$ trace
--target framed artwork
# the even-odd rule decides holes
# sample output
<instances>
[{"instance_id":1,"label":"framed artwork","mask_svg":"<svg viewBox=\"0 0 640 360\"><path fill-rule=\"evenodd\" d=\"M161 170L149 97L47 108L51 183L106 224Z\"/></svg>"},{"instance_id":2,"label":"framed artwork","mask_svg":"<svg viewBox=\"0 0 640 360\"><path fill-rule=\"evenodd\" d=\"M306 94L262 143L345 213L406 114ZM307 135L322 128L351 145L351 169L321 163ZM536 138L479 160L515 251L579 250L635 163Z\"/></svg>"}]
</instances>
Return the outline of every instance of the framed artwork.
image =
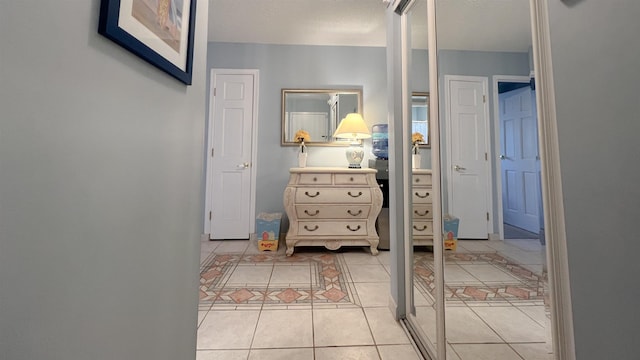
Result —
<instances>
[{"instance_id":1,"label":"framed artwork","mask_svg":"<svg viewBox=\"0 0 640 360\"><path fill-rule=\"evenodd\" d=\"M102 0L101 5L98 32L122 46L185 84L190 85L192 81L192 73L195 21L196 0Z\"/></svg>"}]
</instances>

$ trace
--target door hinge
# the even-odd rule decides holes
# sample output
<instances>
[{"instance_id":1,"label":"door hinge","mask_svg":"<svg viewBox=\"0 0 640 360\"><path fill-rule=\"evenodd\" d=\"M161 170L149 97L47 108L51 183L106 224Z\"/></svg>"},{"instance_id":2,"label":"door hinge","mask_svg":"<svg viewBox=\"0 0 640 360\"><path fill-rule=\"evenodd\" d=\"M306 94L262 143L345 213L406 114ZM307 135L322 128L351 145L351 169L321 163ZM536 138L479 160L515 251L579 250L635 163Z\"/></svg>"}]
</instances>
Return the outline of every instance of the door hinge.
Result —
<instances>
[{"instance_id":1,"label":"door hinge","mask_svg":"<svg viewBox=\"0 0 640 360\"><path fill-rule=\"evenodd\" d=\"M483 103L486 103L486 95L483 95Z\"/></svg>"},{"instance_id":2,"label":"door hinge","mask_svg":"<svg viewBox=\"0 0 640 360\"><path fill-rule=\"evenodd\" d=\"M489 220L489 214L490 213L486 212L486 218L488 222Z\"/></svg>"},{"instance_id":3,"label":"door hinge","mask_svg":"<svg viewBox=\"0 0 640 360\"><path fill-rule=\"evenodd\" d=\"M209 220L212 220L212 211L210 211L209 214Z\"/></svg>"},{"instance_id":4,"label":"door hinge","mask_svg":"<svg viewBox=\"0 0 640 360\"><path fill-rule=\"evenodd\" d=\"M214 148L212 148L211 151L211 157L214 157Z\"/></svg>"},{"instance_id":5,"label":"door hinge","mask_svg":"<svg viewBox=\"0 0 640 360\"><path fill-rule=\"evenodd\" d=\"M489 160L488 159L488 155L485 151L484 156L485 154L485 161Z\"/></svg>"},{"instance_id":6,"label":"door hinge","mask_svg":"<svg viewBox=\"0 0 640 360\"><path fill-rule=\"evenodd\" d=\"M215 97L217 94L217 88L213 88L213 96Z\"/></svg>"}]
</instances>

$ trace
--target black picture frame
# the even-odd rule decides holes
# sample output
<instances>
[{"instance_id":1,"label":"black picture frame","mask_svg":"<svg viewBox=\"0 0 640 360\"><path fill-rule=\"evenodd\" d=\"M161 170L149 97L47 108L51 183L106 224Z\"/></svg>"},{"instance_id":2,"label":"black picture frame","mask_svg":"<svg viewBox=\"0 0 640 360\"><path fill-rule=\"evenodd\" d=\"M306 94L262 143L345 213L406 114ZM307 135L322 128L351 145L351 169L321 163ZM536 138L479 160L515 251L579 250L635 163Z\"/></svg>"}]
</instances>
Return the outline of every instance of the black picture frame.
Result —
<instances>
[{"instance_id":1,"label":"black picture frame","mask_svg":"<svg viewBox=\"0 0 640 360\"><path fill-rule=\"evenodd\" d=\"M192 81L195 22L196 0L157 0L169 5L161 10L159 4L155 11L149 6L152 0L101 0L98 32L180 81L187 85L191 85ZM130 9L125 9L123 19L121 19L121 6L123 2L128 5ZM164 14L166 9L166 15L163 23L158 13ZM176 3L182 3L183 9L176 9ZM185 10L188 10L188 18L184 19ZM183 33L185 24L187 33ZM149 18L155 16L154 20Z\"/></svg>"}]
</instances>

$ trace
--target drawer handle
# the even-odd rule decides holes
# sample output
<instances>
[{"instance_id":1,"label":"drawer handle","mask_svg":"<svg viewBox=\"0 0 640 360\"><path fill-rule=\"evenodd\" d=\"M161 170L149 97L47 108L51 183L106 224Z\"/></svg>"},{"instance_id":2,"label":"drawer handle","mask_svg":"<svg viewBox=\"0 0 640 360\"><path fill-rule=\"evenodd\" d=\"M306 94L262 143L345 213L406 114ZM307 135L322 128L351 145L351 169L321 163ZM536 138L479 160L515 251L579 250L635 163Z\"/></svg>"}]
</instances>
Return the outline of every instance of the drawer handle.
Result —
<instances>
[{"instance_id":1,"label":"drawer handle","mask_svg":"<svg viewBox=\"0 0 640 360\"><path fill-rule=\"evenodd\" d=\"M311 214L308 210L304 210L304 213L310 216L315 216L319 214L319 210L316 210L315 213Z\"/></svg>"},{"instance_id":2,"label":"drawer handle","mask_svg":"<svg viewBox=\"0 0 640 360\"><path fill-rule=\"evenodd\" d=\"M312 195L307 191L305 191L305 195L307 195L307 196L312 198L316 197L320 194L319 191L316 191L316 194Z\"/></svg>"},{"instance_id":3,"label":"drawer handle","mask_svg":"<svg viewBox=\"0 0 640 360\"><path fill-rule=\"evenodd\" d=\"M356 198L362 196L363 194L362 192L358 192L358 194L356 195L352 194L351 190L350 192L349 190L348 195L354 198Z\"/></svg>"},{"instance_id":4,"label":"drawer handle","mask_svg":"<svg viewBox=\"0 0 640 360\"><path fill-rule=\"evenodd\" d=\"M317 182L317 177L314 177L313 180L315 182Z\"/></svg>"},{"instance_id":5,"label":"drawer handle","mask_svg":"<svg viewBox=\"0 0 640 360\"><path fill-rule=\"evenodd\" d=\"M350 209L347 211L349 215L356 216L358 216L362 214L362 210L360 208L357 213L353 213L351 209Z\"/></svg>"},{"instance_id":6,"label":"drawer handle","mask_svg":"<svg viewBox=\"0 0 640 360\"><path fill-rule=\"evenodd\" d=\"M315 231L320 227L317 225L313 225L315 226L314 228L310 228L306 225L304 225L304 229L311 232L314 231Z\"/></svg>"},{"instance_id":7,"label":"drawer handle","mask_svg":"<svg viewBox=\"0 0 640 360\"><path fill-rule=\"evenodd\" d=\"M352 177L350 177L350 181L353 182L354 180L354 178Z\"/></svg>"},{"instance_id":8,"label":"drawer handle","mask_svg":"<svg viewBox=\"0 0 640 360\"><path fill-rule=\"evenodd\" d=\"M420 198L427 198L429 196L429 192L426 192L424 196L422 194L421 196L419 192L415 192L415 195Z\"/></svg>"},{"instance_id":9,"label":"drawer handle","mask_svg":"<svg viewBox=\"0 0 640 360\"><path fill-rule=\"evenodd\" d=\"M416 178L415 181L417 183L421 182L420 181L420 178Z\"/></svg>"},{"instance_id":10,"label":"drawer handle","mask_svg":"<svg viewBox=\"0 0 640 360\"><path fill-rule=\"evenodd\" d=\"M349 230L353 232L357 231L361 229L361 225L356 225L358 226L354 229L355 228L351 228L351 225L346 225L346 228Z\"/></svg>"},{"instance_id":11,"label":"drawer handle","mask_svg":"<svg viewBox=\"0 0 640 360\"><path fill-rule=\"evenodd\" d=\"M415 210L414 213L419 216L426 216L429 212L429 210L425 210L425 212L423 213L421 213L417 210Z\"/></svg>"},{"instance_id":12,"label":"drawer handle","mask_svg":"<svg viewBox=\"0 0 640 360\"><path fill-rule=\"evenodd\" d=\"M414 225L413 228L418 231L425 231L428 227L429 226L425 225L420 229L416 227L418 226Z\"/></svg>"}]
</instances>

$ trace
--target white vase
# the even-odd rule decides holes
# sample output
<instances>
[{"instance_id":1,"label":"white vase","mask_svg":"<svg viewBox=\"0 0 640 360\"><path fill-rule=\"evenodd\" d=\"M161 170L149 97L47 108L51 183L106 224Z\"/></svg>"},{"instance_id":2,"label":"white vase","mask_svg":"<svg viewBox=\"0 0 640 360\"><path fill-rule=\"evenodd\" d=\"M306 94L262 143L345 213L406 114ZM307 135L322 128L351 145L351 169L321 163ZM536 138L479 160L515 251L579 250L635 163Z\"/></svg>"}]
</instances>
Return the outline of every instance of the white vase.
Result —
<instances>
[{"instance_id":1,"label":"white vase","mask_svg":"<svg viewBox=\"0 0 640 360\"><path fill-rule=\"evenodd\" d=\"M308 153L306 151L305 153L299 152L298 155L298 165L301 169L302 168L306 167L307 157L308 157Z\"/></svg>"},{"instance_id":2,"label":"white vase","mask_svg":"<svg viewBox=\"0 0 640 360\"><path fill-rule=\"evenodd\" d=\"M420 169L421 165L421 155L419 154L412 154L412 168L415 169Z\"/></svg>"}]
</instances>

